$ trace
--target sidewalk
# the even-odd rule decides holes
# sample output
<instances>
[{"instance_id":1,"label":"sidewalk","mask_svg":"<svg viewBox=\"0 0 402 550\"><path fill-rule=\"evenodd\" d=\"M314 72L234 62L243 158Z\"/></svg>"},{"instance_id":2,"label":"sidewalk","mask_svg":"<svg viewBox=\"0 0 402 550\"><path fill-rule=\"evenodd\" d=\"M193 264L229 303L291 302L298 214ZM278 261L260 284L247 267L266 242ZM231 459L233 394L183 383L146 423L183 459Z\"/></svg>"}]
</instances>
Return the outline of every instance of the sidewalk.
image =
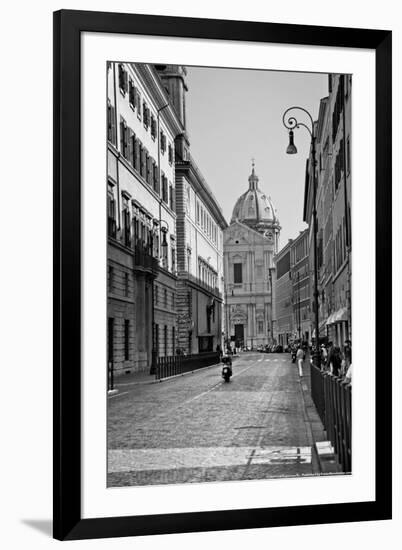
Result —
<instances>
[{"instance_id":1,"label":"sidewalk","mask_svg":"<svg viewBox=\"0 0 402 550\"><path fill-rule=\"evenodd\" d=\"M149 370L137 372L133 372L126 374L115 375L114 382L114 389L121 389L127 386L146 384L159 383L163 381L170 380L179 377L184 376L200 371L217 366L221 363L216 363L216 364L203 367L179 374L164 378L156 379L155 374L149 374Z\"/></svg>"},{"instance_id":2,"label":"sidewalk","mask_svg":"<svg viewBox=\"0 0 402 550\"><path fill-rule=\"evenodd\" d=\"M114 387L118 389L128 385L148 384L153 383L156 381L154 374L149 374L149 370L145 371L133 372L128 373L120 374L114 377Z\"/></svg>"},{"instance_id":3,"label":"sidewalk","mask_svg":"<svg viewBox=\"0 0 402 550\"><path fill-rule=\"evenodd\" d=\"M322 423L317 411L311 395L311 373L310 358L307 354L303 369L303 376L300 381L307 417L310 428L316 455L322 474L341 473L342 470L334 453L332 446L328 440L327 434Z\"/></svg>"}]
</instances>

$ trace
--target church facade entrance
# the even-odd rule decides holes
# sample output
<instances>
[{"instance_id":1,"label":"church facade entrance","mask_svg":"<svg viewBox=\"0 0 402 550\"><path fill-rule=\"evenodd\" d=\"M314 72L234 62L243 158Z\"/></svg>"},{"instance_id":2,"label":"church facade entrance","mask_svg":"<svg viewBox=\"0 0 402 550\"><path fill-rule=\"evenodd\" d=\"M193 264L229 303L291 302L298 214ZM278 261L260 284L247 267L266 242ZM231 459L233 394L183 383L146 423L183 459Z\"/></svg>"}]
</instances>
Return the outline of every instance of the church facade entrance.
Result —
<instances>
[{"instance_id":1,"label":"church facade entrance","mask_svg":"<svg viewBox=\"0 0 402 550\"><path fill-rule=\"evenodd\" d=\"M223 247L224 257L225 307L225 340L239 347L245 346L253 348L275 343L273 328L275 323L274 298L275 267L273 259L278 250L280 227L276 210L270 198L258 186L259 180L255 172L253 163L248 190L237 200L233 210L230 226L224 230L224 242Z\"/></svg>"}]
</instances>

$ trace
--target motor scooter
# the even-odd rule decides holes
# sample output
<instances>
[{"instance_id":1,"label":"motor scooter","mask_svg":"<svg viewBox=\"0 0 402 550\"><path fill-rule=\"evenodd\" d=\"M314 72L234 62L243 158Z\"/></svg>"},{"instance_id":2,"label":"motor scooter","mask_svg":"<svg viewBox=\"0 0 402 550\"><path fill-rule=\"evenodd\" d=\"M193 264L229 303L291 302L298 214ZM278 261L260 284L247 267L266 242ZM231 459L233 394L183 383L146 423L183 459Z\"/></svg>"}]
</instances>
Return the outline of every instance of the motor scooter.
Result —
<instances>
[{"instance_id":1,"label":"motor scooter","mask_svg":"<svg viewBox=\"0 0 402 550\"><path fill-rule=\"evenodd\" d=\"M297 350L296 349L292 349L291 355L292 363L295 363L296 361Z\"/></svg>"},{"instance_id":2,"label":"motor scooter","mask_svg":"<svg viewBox=\"0 0 402 550\"><path fill-rule=\"evenodd\" d=\"M222 370L222 378L226 381L224 382L229 382L232 375L232 360L231 356L227 355L223 355L222 358L223 367Z\"/></svg>"}]
</instances>

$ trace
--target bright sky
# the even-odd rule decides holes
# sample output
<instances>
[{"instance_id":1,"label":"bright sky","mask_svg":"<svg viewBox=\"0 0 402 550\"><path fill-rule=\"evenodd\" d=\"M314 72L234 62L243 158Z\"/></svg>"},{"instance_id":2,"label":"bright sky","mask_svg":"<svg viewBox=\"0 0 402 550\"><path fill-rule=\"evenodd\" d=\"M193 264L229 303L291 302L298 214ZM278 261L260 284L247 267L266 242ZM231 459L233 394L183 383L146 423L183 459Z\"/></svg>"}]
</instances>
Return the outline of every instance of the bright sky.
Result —
<instances>
[{"instance_id":1,"label":"bright sky","mask_svg":"<svg viewBox=\"0 0 402 550\"><path fill-rule=\"evenodd\" d=\"M299 105L309 110L315 120L318 115L320 99L328 94L327 75L321 74L211 68L188 67L187 83L189 90L186 96L187 120L192 154L221 206L229 224L236 199L248 188L248 177L251 172L251 159L255 157L255 171L259 178L259 188L272 198L282 227L280 242L280 248L307 226L302 221L303 208L305 165L309 150L310 136L304 128L295 131L295 144L298 149L298 155L286 155L285 151L288 144L287 132L282 123L283 112L290 106ZM301 115L300 121L307 122Z\"/></svg>"}]
</instances>

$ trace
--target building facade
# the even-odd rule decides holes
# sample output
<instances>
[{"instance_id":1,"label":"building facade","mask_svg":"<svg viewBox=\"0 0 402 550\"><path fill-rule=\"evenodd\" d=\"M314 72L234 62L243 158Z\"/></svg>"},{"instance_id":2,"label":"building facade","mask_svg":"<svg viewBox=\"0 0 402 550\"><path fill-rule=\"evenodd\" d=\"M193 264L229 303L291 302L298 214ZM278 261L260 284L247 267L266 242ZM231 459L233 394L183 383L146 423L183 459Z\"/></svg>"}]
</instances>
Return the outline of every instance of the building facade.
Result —
<instances>
[{"instance_id":1,"label":"building facade","mask_svg":"<svg viewBox=\"0 0 402 550\"><path fill-rule=\"evenodd\" d=\"M278 253L274 259L276 270L275 295L276 325L276 335L278 343L283 346L286 346L293 341L295 336L294 331L293 291L292 275L291 270L291 246L293 241L290 239L286 245Z\"/></svg>"},{"instance_id":2,"label":"building facade","mask_svg":"<svg viewBox=\"0 0 402 550\"><path fill-rule=\"evenodd\" d=\"M176 347L177 333L176 297L177 263L175 174L174 144L176 136L184 133L184 128L154 67L150 65L111 62L108 66L107 87L108 96L107 115L108 158L107 164L108 284L108 361L115 373L150 369L158 356L172 355Z\"/></svg>"},{"instance_id":3,"label":"building facade","mask_svg":"<svg viewBox=\"0 0 402 550\"><path fill-rule=\"evenodd\" d=\"M280 228L276 210L270 198L258 186L259 180L255 172L253 163L248 189L237 201L234 207L230 225L224 232L225 309L225 344L238 347L247 346L251 348L272 343L274 339L275 319L273 292L275 277L275 269L273 258L278 248Z\"/></svg>"},{"instance_id":4,"label":"building facade","mask_svg":"<svg viewBox=\"0 0 402 550\"><path fill-rule=\"evenodd\" d=\"M291 242L290 251L290 263L292 287L293 328L294 339L300 342L311 343L311 324L310 315L311 311L310 294L310 277L309 254L309 231L306 229L300 232L299 236Z\"/></svg>"},{"instance_id":5,"label":"building facade","mask_svg":"<svg viewBox=\"0 0 402 550\"><path fill-rule=\"evenodd\" d=\"M311 313L310 292L309 240L309 229L304 230L299 232L299 236L294 239L290 239L283 249L278 252L274 259L276 268L275 305L277 324L277 335L278 343L284 346L297 342L311 343L311 324L310 317Z\"/></svg>"},{"instance_id":6,"label":"building facade","mask_svg":"<svg viewBox=\"0 0 402 550\"><path fill-rule=\"evenodd\" d=\"M330 340L341 347L347 339L351 339L351 276L352 272L351 253L351 135L351 75L329 75L329 95L321 100L318 120L315 124L316 142L317 218L318 302L320 339ZM307 164L304 207L304 220L309 224L310 272L313 271L314 252L313 243L313 171L311 154ZM314 302L310 310L314 312ZM313 338L315 333L312 327Z\"/></svg>"},{"instance_id":7,"label":"building facade","mask_svg":"<svg viewBox=\"0 0 402 550\"><path fill-rule=\"evenodd\" d=\"M213 351L222 346L223 290L223 230L228 226L221 209L190 152L190 146L187 134L184 132L176 137L175 146L176 155L175 166L177 249L177 299L176 306L178 326L178 348L181 353L194 354ZM186 70L184 66L156 65L158 72L184 128L186 128L186 94L188 90L186 82Z\"/></svg>"}]
</instances>

